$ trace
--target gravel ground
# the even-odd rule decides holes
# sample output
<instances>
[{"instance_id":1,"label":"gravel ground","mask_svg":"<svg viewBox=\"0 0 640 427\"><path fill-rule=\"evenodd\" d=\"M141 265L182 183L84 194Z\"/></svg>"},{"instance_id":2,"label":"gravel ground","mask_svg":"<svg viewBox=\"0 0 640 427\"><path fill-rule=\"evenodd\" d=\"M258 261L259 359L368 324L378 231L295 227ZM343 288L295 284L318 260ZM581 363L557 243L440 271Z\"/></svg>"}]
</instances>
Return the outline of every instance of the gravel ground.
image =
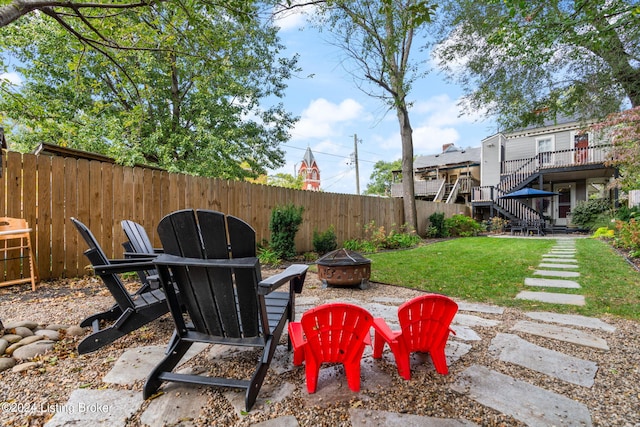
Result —
<instances>
[{"instance_id":1,"label":"gravel ground","mask_svg":"<svg viewBox=\"0 0 640 427\"><path fill-rule=\"evenodd\" d=\"M220 392L214 389L205 389L209 399L208 404L194 421L195 425L246 426L280 416L293 415L302 426L349 426L349 408L390 411L436 417L463 418L485 426L519 426L523 424L453 391L449 387L460 372L475 363L566 396L588 406L595 426L640 426L640 328L638 322L612 317L602 319L618 328L614 333L598 332L608 342L611 351L602 351L533 336L525 337L530 342L598 363L598 370L594 386L589 388L570 384L515 365L501 362L487 354L490 341L498 332L508 332L515 322L526 318L519 310L507 308L502 315L480 314L485 318L501 320L500 325L491 328L473 327L483 340L470 342L472 350L451 366L449 376L442 376L431 370L414 372L411 382L402 380L391 365L385 366L393 382L391 387L383 390L364 390L349 401L335 402L326 401L323 405L309 405L305 397L304 369L295 369L280 376L270 372L264 385L287 381L296 384L296 391L284 400L240 418ZM68 338L59 341L53 352L39 358L39 367L18 374L10 370L0 373L0 403L11 402L38 407L64 404L72 391L78 388L115 388L122 387L100 381L127 347L167 343L173 326L170 318L166 316L93 354L79 356L76 351L78 339ZM78 280L65 280L41 284L34 294L25 287L16 287L0 290L0 318L5 322L16 320L30 320L42 323L77 324L85 317L110 305L113 301L98 279L87 278ZM302 296L318 296L322 299L355 298L364 302L383 296L408 299L417 294L413 290L373 283L370 289L329 288L323 289L316 275L309 272ZM42 426L53 414L39 412L28 414L6 410L0 411L0 423L5 426ZM245 366L251 372L255 353L249 352L230 366L217 366L215 369L237 371ZM203 357L196 357L190 363L198 370L210 369ZM139 414L127 422L129 426L139 426ZM141 391L142 383L136 383L130 388Z\"/></svg>"}]
</instances>

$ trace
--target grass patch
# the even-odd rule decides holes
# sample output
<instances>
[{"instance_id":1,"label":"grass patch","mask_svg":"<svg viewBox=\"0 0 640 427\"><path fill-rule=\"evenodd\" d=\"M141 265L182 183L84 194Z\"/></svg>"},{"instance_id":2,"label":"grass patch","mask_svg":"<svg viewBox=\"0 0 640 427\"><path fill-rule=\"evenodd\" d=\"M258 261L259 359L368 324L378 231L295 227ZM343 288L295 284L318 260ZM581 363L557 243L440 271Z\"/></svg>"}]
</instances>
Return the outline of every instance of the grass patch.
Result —
<instances>
[{"instance_id":1,"label":"grass patch","mask_svg":"<svg viewBox=\"0 0 640 427\"><path fill-rule=\"evenodd\" d=\"M410 250L370 254L366 256L372 260L372 281L396 285L438 293L469 301L482 302L533 310L573 313L594 316L610 314L636 320L640 320L640 288L638 284L640 274L629 265L605 243L594 239L576 239L577 259L581 276L575 280L581 285L582 289L534 289L526 286L526 290L581 294L586 297L586 305L581 307L521 300L514 299L518 292L525 290L524 279L532 276L543 258L557 242L552 239L505 239L480 237L444 241Z\"/></svg>"}]
</instances>

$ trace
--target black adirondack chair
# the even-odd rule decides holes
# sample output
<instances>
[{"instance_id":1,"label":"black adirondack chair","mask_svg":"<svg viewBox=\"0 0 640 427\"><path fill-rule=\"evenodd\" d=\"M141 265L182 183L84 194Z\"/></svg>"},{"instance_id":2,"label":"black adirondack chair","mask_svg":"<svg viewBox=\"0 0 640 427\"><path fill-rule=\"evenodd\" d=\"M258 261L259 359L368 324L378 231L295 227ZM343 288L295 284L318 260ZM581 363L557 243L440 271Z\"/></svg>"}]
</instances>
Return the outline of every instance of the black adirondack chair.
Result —
<instances>
[{"instance_id":1,"label":"black adirondack chair","mask_svg":"<svg viewBox=\"0 0 640 427\"><path fill-rule=\"evenodd\" d=\"M255 230L240 219L217 212L200 210L181 210L164 217L157 228L165 253L154 259L176 325L176 329L165 358L151 373L146 382L143 395L145 399L153 395L164 381L170 381L245 389L245 404L248 412L254 404L287 321L293 320L295 315L295 292L301 292L307 269L307 265L292 265L279 274L262 281L260 263L256 257ZM263 349L251 379L236 379L172 373L183 356L194 342L200 342L236 346L251 346ZM275 290L289 281L289 289ZM180 298L175 295L175 287L179 290ZM181 302L186 308L187 315L183 313Z\"/></svg>"},{"instance_id":2,"label":"black adirondack chair","mask_svg":"<svg viewBox=\"0 0 640 427\"><path fill-rule=\"evenodd\" d=\"M70 218L89 247L84 253L92 265L95 272L101 279L114 298L116 302L110 309L88 317L81 322L80 327L92 327L93 333L82 340L78 346L79 355L95 351L104 346L156 319L169 311L164 292L160 289L154 290L150 289L148 285L143 284L134 294L130 294L117 274L154 268L151 258L144 260L116 259L108 259L106 255L89 229L81 222L74 218ZM106 327L100 323L107 323Z\"/></svg>"},{"instance_id":3,"label":"black adirondack chair","mask_svg":"<svg viewBox=\"0 0 640 427\"><path fill-rule=\"evenodd\" d=\"M121 225L128 240L123 243L125 254L125 258L151 258L162 252L162 248L154 248L150 240L146 231L142 225L136 222L129 220L122 220ZM147 270L140 270L137 273L142 283L147 285L151 288L156 289L160 288L159 280L155 268Z\"/></svg>"}]
</instances>

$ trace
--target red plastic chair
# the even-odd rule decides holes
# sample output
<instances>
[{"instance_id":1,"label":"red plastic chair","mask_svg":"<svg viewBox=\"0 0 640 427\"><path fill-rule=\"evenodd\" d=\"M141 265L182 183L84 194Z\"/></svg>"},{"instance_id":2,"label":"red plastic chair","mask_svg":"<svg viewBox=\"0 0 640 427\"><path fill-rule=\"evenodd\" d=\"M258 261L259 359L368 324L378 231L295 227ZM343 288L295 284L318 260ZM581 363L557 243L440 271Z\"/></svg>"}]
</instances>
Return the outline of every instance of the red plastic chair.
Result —
<instances>
[{"instance_id":1,"label":"red plastic chair","mask_svg":"<svg viewBox=\"0 0 640 427\"><path fill-rule=\"evenodd\" d=\"M373 325L375 332L373 358L380 359L386 342L394 355L399 375L409 381L411 377L410 356L411 352L428 352L438 373L446 375L448 371L445 353L445 347L450 333L456 334L449 326L458 309L458 305L451 299L445 296L436 294L427 294L410 300L401 305L398 310L398 315L401 331L392 331L382 318L375 318Z\"/></svg>"},{"instance_id":2,"label":"red plastic chair","mask_svg":"<svg viewBox=\"0 0 640 427\"><path fill-rule=\"evenodd\" d=\"M372 315L365 309L355 305L346 303L331 303L321 305L304 313L300 322L290 322L288 326L289 336L293 346L294 354L294 365L300 365L305 360L305 368L307 389L310 394L316 391L318 376L322 363L343 363L349 388L356 392L360 390L360 363L365 346L371 344L370 331L373 321Z\"/></svg>"}]
</instances>

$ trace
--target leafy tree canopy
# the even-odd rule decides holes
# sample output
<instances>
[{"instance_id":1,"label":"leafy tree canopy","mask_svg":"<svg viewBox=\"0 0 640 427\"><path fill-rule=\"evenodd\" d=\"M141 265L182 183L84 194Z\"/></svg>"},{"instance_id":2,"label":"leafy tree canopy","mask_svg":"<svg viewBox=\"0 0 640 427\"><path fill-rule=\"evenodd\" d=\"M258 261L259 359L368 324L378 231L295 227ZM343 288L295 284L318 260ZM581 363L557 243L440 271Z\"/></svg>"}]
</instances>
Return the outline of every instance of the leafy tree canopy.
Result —
<instances>
[{"instance_id":1,"label":"leafy tree canopy","mask_svg":"<svg viewBox=\"0 0 640 427\"><path fill-rule=\"evenodd\" d=\"M145 163L177 172L228 178L257 176L284 163L284 154L278 145L289 138L288 131L296 119L279 104L266 105L266 99L281 97L287 80L296 69L296 58L284 58L275 28L261 18L256 4L249 2L231 2L224 6L191 0L184 2L149 2L132 9L101 9L100 3L67 12L56 7L27 15L0 29L0 47L3 51L3 66L6 71L9 59L17 59L15 68L24 78L23 84L17 87L4 80L0 86L0 119L7 132L10 145L28 152L41 141L106 154L125 164ZM114 8L125 3L111 2ZM76 3L64 3L73 9Z\"/></svg>"},{"instance_id":2,"label":"leafy tree canopy","mask_svg":"<svg viewBox=\"0 0 640 427\"><path fill-rule=\"evenodd\" d=\"M582 118L598 118L619 110L623 103L640 106L640 3L636 0L491 0L480 2L473 0L444 0L439 45L436 50L441 66L464 87L468 104L473 109L487 111L489 115L495 115L504 129L508 130L563 117Z\"/></svg>"},{"instance_id":3,"label":"leafy tree canopy","mask_svg":"<svg viewBox=\"0 0 640 427\"><path fill-rule=\"evenodd\" d=\"M285 173L278 173L273 176L269 176L267 180L267 185L269 185L293 189L302 189L304 184L302 174L295 177L293 175Z\"/></svg>"},{"instance_id":4,"label":"leafy tree canopy","mask_svg":"<svg viewBox=\"0 0 640 427\"><path fill-rule=\"evenodd\" d=\"M397 160L390 162L380 161L376 162L371 175L370 180L364 193L366 195L370 195L391 196L391 187L393 180L393 174L391 172L401 170L402 163L400 159Z\"/></svg>"},{"instance_id":5,"label":"leafy tree canopy","mask_svg":"<svg viewBox=\"0 0 640 427\"><path fill-rule=\"evenodd\" d=\"M612 146L611 158L608 162L608 165L618 167L620 174L616 182L624 191L640 189L640 107L636 107L619 113L613 113L604 120L588 128L593 132L598 133L605 132L611 140Z\"/></svg>"}]
</instances>

